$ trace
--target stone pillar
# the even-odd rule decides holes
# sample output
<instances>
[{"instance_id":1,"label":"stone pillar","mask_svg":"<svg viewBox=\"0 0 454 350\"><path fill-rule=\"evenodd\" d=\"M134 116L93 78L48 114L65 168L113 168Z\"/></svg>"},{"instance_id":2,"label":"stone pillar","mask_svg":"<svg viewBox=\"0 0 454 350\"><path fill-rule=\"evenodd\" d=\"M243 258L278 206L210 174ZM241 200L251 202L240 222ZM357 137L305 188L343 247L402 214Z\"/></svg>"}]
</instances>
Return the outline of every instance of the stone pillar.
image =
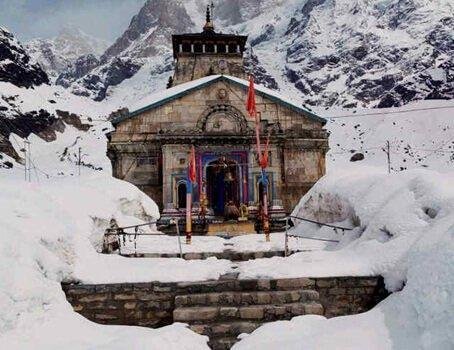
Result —
<instances>
[{"instance_id":1,"label":"stone pillar","mask_svg":"<svg viewBox=\"0 0 454 350\"><path fill-rule=\"evenodd\" d=\"M183 51L183 45L181 44L179 44L179 52L182 53Z\"/></svg>"},{"instance_id":2,"label":"stone pillar","mask_svg":"<svg viewBox=\"0 0 454 350\"><path fill-rule=\"evenodd\" d=\"M240 53L240 46L241 45L237 44L237 51L235 52Z\"/></svg>"},{"instance_id":3,"label":"stone pillar","mask_svg":"<svg viewBox=\"0 0 454 350\"><path fill-rule=\"evenodd\" d=\"M214 44L214 53L217 53L217 44Z\"/></svg>"},{"instance_id":4,"label":"stone pillar","mask_svg":"<svg viewBox=\"0 0 454 350\"><path fill-rule=\"evenodd\" d=\"M206 48L204 43L202 46L202 52L205 53L206 52Z\"/></svg>"},{"instance_id":5,"label":"stone pillar","mask_svg":"<svg viewBox=\"0 0 454 350\"><path fill-rule=\"evenodd\" d=\"M191 44L191 53L194 53L194 44Z\"/></svg>"}]
</instances>

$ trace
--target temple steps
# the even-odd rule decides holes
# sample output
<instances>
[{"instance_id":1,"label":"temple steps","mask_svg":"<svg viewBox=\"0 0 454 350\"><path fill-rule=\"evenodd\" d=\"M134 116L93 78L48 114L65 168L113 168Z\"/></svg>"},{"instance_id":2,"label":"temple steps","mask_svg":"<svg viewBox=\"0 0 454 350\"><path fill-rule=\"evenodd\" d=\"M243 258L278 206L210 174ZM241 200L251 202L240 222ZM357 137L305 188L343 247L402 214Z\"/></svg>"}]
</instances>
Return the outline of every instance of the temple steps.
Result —
<instances>
[{"instance_id":1,"label":"temple steps","mask_svg":"<svg viewBox=\"0 0 454 350\"><path fill-rule=\"evenodd\" d=\"M305 280L288 280L284 283L279 283L261 286L257 284L244 283L240 280L217 281L217 287L221 284L223 290L214 290L208 282L197 284L189 285L186 294L176 295L175 300L175 308L173 312L173 322L179 322L188 323L191 329L197 333L208 336L210 347L215 350L224 350L229 349L238 341L237 337L243 333L250 333L265 323L280 320L289 320L296 316L311 314L323 315L324 311L323 307L319 301L319 293L308 285Z\"/></svg>"},{"instance_id":2,"label":"temple steps","mask_svg":"<svg viewBox=\"0 0 454 350\"><path fill-rule=\"evenodd\" d=\"M175 309L173 314L174 322L191 322L195 324L210 321L231 321L236 320L273 321L285 319L289 319L295 316L310 314L323 315L323 309L320 303L313 302L305 303L288 303L276 305L266 304L236 307L232 306L205 306L183 307Z\"/></svg>"},{"instance_id":3,"label":"temple steps","mask_svg":"<svg viewBox=\"0 0 454 350\"><path fill-rule=\"evenodd\" d=\"M235 306L268 304L279 305L288 303L318 301L319 297L318 293L314 290L294 290L290 291L277 291L272 293L264 291L254 292L231 292L209 293L202 293L187 295L180 295L175 297L175 306L178 307L205 306L216 306L220 305Z\"/></svg>"}]
</instances>

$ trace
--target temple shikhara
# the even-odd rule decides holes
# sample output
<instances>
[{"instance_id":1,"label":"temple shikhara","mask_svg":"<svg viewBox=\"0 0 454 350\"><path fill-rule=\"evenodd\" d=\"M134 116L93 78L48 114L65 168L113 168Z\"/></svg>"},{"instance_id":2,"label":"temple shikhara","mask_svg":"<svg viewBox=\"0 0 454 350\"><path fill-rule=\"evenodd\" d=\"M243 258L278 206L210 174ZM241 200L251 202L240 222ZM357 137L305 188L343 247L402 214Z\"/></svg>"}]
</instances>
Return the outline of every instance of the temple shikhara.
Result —
<instances>
[{"instance_id":1,"label":"temple shikhara","mask_svg":"<svg viewBox=\"0 0 454 350\"><path fill-rule=\"evenodd\" d=\"M325 172L325 155L328 149L328 133L323 128L325 120L279 92L255 85L256 118L250 116L246 106L249 82L243 62L247 36L217 33L207 10L207 21L201 33L180 34L172 36L175 70L168 89L144 99L142 103L116 116L113 121L115 129L109 136L108 155L112 163L114 176L133 183L152 198L160 207L162 214L160 228L164 230L172 218L178 217L184 222L189 199L192 204L192 216L194 230L206 233L225 231L225 225L230 225L229 231L241 230L250 232L262 211L264 197L267 204L271 229L279 229L282 219ZM268 160L265 174L259 163L256 130L259 130L261 148L267 152ZM187 181L192 158L195 182ZM232 219L238 221L232 227Z\"/></svg>"}]
</instances>

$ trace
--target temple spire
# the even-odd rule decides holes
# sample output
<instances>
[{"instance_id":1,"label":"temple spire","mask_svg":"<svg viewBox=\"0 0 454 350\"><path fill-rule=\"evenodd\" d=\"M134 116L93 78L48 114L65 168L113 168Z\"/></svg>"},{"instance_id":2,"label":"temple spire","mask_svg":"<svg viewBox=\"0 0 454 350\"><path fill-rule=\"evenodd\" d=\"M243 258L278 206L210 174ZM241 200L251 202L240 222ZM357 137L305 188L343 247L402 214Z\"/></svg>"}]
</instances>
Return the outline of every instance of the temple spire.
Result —
<instances>
[{"instance_id":1,"label":"temple spire","mask_svg":"<svg viewBox=\"0 0 454 350\"><path fill-rule=\"evenodd\" d=\"M203 28L204 31L214 31L214 25L211 16L210 6L212 9L214 6L212 3L211 5L207 5L206 16L206 22Z\"/></svg>"}]
</instances>

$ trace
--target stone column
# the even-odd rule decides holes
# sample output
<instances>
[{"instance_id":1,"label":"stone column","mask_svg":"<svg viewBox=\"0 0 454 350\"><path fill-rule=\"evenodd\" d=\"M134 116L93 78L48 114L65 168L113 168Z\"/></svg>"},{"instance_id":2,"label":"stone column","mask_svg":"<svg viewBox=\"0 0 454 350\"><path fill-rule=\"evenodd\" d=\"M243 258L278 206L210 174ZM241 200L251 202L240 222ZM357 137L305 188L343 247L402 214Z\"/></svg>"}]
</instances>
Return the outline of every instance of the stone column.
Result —
<instances>
[{"instance_id":1,"label":"stone column","mask_svg":"<svg viewBox=\"0 0 454 350\"><path fill-rule=\"evenodd\" d=\"M194 53L194 44L191 44L191 53Z\"/></svg>"},{"instance_id":2,"label":"stone column","mask_svg":"<svg viewBox=\"0 0 454 350\"><path fill-rule=\"evenodd\" d=\"M202 52L205 53L206 52L206 48L204 43L202 46Z\"/></svg>"},{"instance_id":3,"label":"stone column","mask_svg":"<svg viewBox=\"0 0 454 350\"><path fill-rule=\"evenodd\" d=\"M181 44L179 44L179 52L182 53L183 51L183 45Z\"/></svg>"}]
</instances>

